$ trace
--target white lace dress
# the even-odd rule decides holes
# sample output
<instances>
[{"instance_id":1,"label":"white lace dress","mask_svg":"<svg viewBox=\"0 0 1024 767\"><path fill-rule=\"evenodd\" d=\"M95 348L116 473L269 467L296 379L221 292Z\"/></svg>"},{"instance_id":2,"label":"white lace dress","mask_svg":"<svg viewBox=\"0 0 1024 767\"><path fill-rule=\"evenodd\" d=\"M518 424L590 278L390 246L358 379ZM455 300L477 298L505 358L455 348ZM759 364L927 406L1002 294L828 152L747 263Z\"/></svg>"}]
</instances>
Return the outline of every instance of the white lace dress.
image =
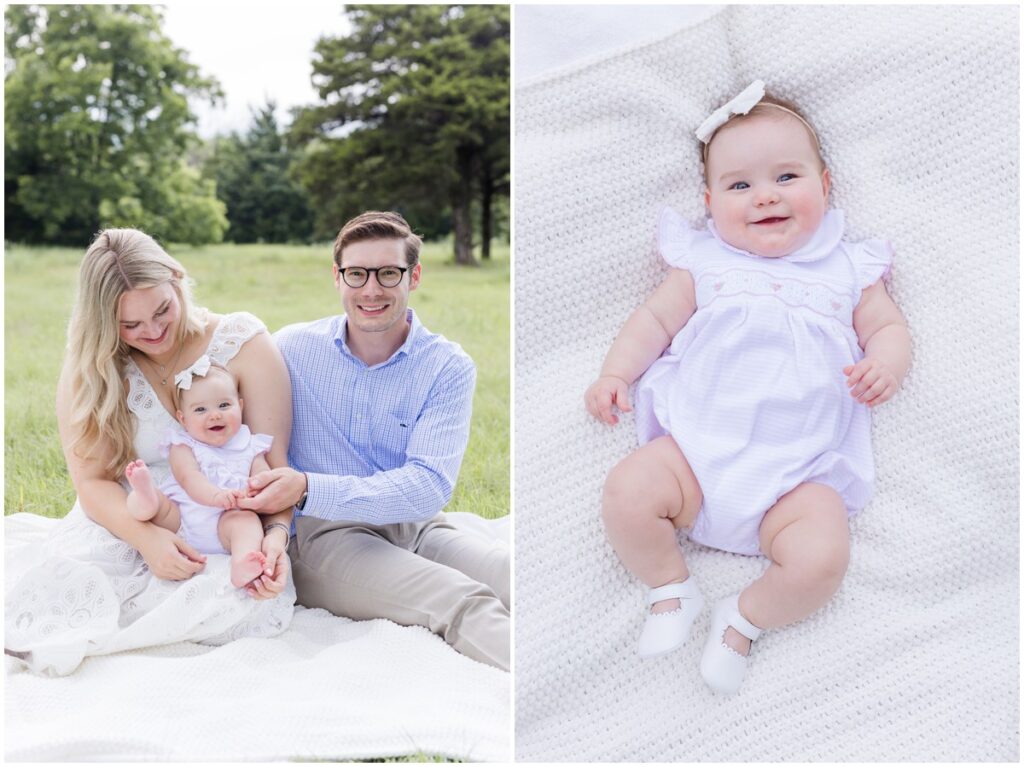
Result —
<instances>
[{"instance_id":1,"label":"white lace dress","mask_svg":"<svg viewBox=\"0 0 1024 767\"><path fill-rule=\"evenodd\" d=\"M228 555L210 555L202 572L183 582L156 579L136 550L89 519L77 502L48 538L18 559L28 567L15 567L9 562L5 612L5 649L41 673L60 675L71 673L85 657L181 641L218 645L243 637L268 637L282 633L291 620L295 599L294 586L290 579L285 592L274 600L257 600L231 585ZM135 446L137 456L147 462L158 484L171 473L158 447L170 429L181 427L168 413L137 366L131 361L126 372L129 383L128 407L137 419ZM222 365L234 357L244 343L266 327L254 316L245 312L223 315L205 354Z\"/></svg>"}]
</instances>

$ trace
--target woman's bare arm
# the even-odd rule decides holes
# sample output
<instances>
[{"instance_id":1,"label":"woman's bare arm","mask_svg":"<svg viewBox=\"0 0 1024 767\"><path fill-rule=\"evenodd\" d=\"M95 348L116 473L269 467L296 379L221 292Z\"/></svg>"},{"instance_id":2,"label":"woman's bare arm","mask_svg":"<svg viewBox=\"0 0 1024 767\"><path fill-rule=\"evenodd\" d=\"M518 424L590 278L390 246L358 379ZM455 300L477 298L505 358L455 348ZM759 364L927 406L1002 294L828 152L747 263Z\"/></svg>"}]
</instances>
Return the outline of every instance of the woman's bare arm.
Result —
<instances>
[{"instance_id":1,"label":"woman's bare arm","mask_svg":"<svg viewBox=\"0 0 1024 767\"><path fill-rule=\"evenodd\" d=\"M244 402L243 420L253 433L263 433L273 437L273 443L265 459L270 468L287 468L287 454L292 422L291 387L287 368L280 353L269 334L259 333L244 344L228 366L238 379L240 394ZM288 565L287 557L282 556L288 544L288 535L280 528L274 527L264 536L263 551L267 558L267 573L245 588L257 598L272 598L283 591L287 581ZM293 513L291 505L276 512L262 515L264 527L278 521L290 529Z\"/></svg>"},{"instance_id":2,"label":"woman's bare arm","mask_svg":"<svg viewBox=\"0 0 1024 767\"><path fill-rule=\"evenodd\" d=\"M288 372L282 356L268 333L260 332L244 344L228 366L238 379L240 395L244 401L243 421L253 433L269 434L273 438L273 444L267 454L267 461L272 468L286 465L292 420L291 387Z\"/></svg>"}]
</instances>

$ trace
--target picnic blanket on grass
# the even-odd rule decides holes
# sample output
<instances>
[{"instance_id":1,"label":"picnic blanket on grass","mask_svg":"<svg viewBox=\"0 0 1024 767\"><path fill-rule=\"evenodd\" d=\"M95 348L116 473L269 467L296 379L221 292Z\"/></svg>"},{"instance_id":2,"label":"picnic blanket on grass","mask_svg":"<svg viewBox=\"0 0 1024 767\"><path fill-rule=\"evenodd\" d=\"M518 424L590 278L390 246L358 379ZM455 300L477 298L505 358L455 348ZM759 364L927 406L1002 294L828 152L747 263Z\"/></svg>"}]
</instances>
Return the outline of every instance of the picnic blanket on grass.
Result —
<instances>
[{"instance_id":1,"label":"picnic blanket on grass","mask_svg":"<svg viewBox=\"0 0 1024 767\"><path fill-rule=\"evenodd\" d=\"M1019 756L1018 350L1019 206L1018 8L1009 6L773 6L732 6L697 26L517 85L515 126L516 360L516 757L522 761L1016 761ZM619 563L600 526L601 489L608 470L638 445L631 414L611 428L587 416L581 398L624 320L663 279L666 269L652 244L657 213L669 203L696 227L704 222L696 126L754 79L801 106L818 131L833 179L832 204L846 212L849 239L887 238L895 247L891 293L907 319L914 342L913 367L902 393L872 416L877 479L873 502L852 522L852 559L841 590L822 610L794 626L766 632L755 645L748 677L738 697L716 698L702 682L697 669L709 622L706 609L686 646L664 658L642 662L636 654L645 590ZM766 559L739 556L683 542L688 564L709 602L742 589L765 569Z\"/></svg>"},{"instance_id":2,"label":"picnic blanket on grass","mask_svg":"<svg viewBox=\"0 0 1024 767\"><path fill-rule=\"evenodd\" d=\"M461 655L423 627L402 627L387 620L358 621L336 617L323 610L297 607L289 628L276 638L243 638L216 648L185 642L86 658L74 673L60 678L33 674L17 659L5 657L5 754L8 761L237 761L352 760L382 756L425 755L472 761L502 761L510 758L510 675ZM5 552L8 557L45 536L54 521L25 513L5 517ZM507 536L508 519L491 522L457 512L448 516L457 526L492 536Z\"/></svg>"}]
</instances>

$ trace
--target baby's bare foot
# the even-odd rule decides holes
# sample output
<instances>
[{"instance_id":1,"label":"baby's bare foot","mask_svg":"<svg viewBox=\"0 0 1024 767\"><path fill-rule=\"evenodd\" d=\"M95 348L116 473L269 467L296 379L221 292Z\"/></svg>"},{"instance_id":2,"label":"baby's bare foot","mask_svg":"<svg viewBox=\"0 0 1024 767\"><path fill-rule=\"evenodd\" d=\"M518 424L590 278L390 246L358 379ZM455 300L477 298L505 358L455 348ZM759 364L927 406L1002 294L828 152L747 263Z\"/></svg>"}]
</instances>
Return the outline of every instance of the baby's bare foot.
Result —
<instances>
[{"instance_id":1,"label":"baby's bare foot","mask_svg":"<svg viewBox=\"0 0 1024 767\"><path fill-rule=\"evenodd\" d=\"M147 465L141 460L137 460L128 464L125 469L125 476L132 489L128 496L127 505L130 514L136 519L147 522L157 514L160 504L158 492Z\"/></svg>"},{"instance_id":2,"label":"baby's bare foot","mask_svg":"<svg viewBox=\"0 0 1024 767\"><path fill-rule=\"evenodd\" d=\"M741 634L731 626L728 626L725 632L723 640L726 645L734 650L741 655L748 656L751 645L751 640Z\"/></svg>"},{"instance_id":3,"label":"baby's bare foot","mask_svg":"<svg viewBox=\"0 0 1024 767\"><path fill-rule=\"evenodd\" d=\"M237 588L243 587L261 575L266 562L266 556L260 551L250 551L238 556L232 555L231 560L231 583Z\"/></svg>"}]
</instances>

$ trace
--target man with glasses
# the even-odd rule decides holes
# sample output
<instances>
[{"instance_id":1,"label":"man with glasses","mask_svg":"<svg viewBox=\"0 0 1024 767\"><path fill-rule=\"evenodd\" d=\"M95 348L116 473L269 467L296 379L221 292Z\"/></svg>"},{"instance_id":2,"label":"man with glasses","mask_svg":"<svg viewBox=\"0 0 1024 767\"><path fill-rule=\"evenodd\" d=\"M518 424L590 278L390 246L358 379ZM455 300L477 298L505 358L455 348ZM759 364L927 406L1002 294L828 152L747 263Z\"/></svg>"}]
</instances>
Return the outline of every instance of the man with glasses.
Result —
<instances>
[{"instance_id":1,"label":"man with glasses","mask_svg":"<svg viewBox=\"0 0 1024 767\"><path fill-rule=\"evenodd\" d=\"M333 275L346 314L282 328L275 337L290 371L293 394L293 422L288 467L266 471L251 480L257 495L241 505L258 511L295 506L295 535L289 548L299 603L356 619L388 618L403 625L424 625L465 655L505 670L509 668L509 561L507 548L455 530L440 511L450 499L468 439L476 366L458 345L426 330L408 305L409 294L419 286L422 270L418 259L421 241L399 214L369 211L347 222L335 241Z\"/></svg>"}]
</instances>

